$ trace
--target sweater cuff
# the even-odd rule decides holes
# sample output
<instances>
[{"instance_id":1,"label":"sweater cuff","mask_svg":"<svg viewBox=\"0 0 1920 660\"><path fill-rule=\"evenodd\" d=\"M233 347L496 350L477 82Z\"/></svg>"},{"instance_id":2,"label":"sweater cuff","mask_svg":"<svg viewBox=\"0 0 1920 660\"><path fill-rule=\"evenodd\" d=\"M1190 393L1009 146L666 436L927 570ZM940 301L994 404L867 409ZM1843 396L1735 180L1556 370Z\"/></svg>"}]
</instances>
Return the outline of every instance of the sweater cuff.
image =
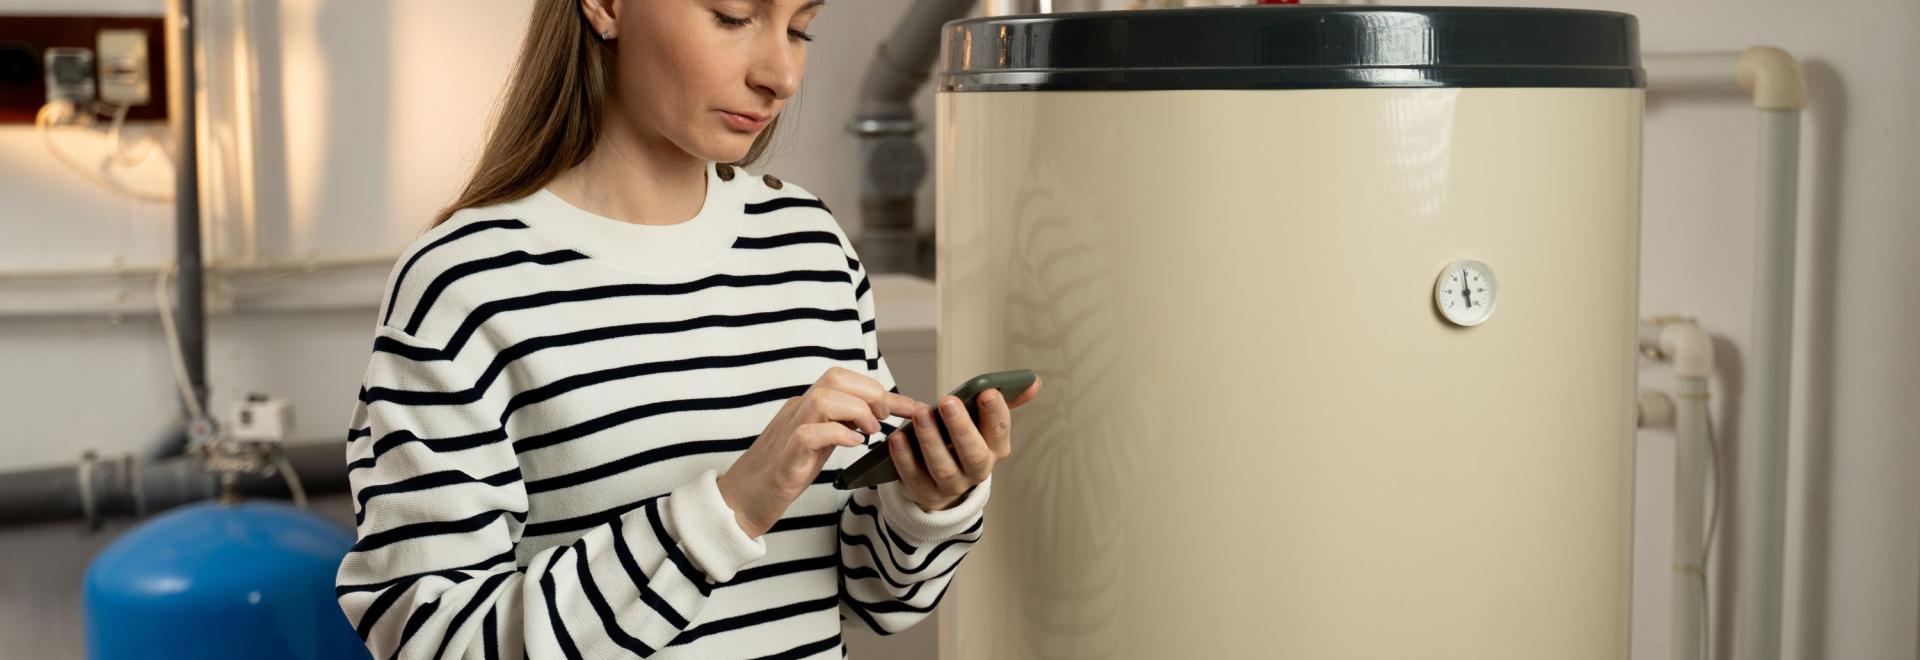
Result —
<instances>
[{"instance_id":1,"label":"sweater cuff","mask_svg":"<svg viewBox=\"0 0 1920 660\"><path fill-rule=\"evenodd\" d=\"M764 556L767 550L764 540L749 538L739 526L735 514L726 503L717 487L717 470L708 470L692 481L674 490L667 500L667 517L675 539L662 539L663 543L677 541L690 560L716 584L730 581L740 569Z\"/></svg>"},{"instance_id":2,"label":"sweater cuff","mask_svg":"<svg viewBox=\"0 0 1920 660\"><path fill-rule=\"evenodd\" d=\"M916 544L934 542L954 537L967 530L982 514L989 497L992 478L991 474L951 508L932 512L923 511L919 505L908 499L897 481L879 485L879 511L888 527L908 541Z\"/></svg>"}]
</instances>

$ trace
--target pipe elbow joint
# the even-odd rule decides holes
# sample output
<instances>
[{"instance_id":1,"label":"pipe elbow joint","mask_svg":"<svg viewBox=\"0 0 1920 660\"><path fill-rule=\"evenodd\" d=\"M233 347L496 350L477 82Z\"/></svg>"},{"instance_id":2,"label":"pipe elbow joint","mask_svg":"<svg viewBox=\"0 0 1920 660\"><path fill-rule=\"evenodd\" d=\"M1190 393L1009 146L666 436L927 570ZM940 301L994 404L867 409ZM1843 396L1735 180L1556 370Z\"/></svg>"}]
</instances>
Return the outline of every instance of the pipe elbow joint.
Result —
<instances>
[{"instance_id":1,"label":"pipe elbow joint","mask_svg":"<svg viewBox=\"0 0 1920 660\"><path fill-rule=\"evenodd\" d=\"M1714 368L1714 351L1710 335L1692 321L1674 321L1661 324L1659 338L1659 351L1672 360L1676 376L1684 378L1710 378Z\"/></svg>"},{"instance_id":2,"label":"pipe elbow joint","mask_svg":"<svg viewBox=\"0 0 1920 660\"><path fill-rule=\"evenodd\" d=\"M1807 104L1804 75L1800 62L1790 54L1780 48L1769 46L1752 46L1743 51L1736 61L1736 76L1741 87L1752 95L1755 107L1762 110L1802 110Z\"/></svg>"}]
</instances>

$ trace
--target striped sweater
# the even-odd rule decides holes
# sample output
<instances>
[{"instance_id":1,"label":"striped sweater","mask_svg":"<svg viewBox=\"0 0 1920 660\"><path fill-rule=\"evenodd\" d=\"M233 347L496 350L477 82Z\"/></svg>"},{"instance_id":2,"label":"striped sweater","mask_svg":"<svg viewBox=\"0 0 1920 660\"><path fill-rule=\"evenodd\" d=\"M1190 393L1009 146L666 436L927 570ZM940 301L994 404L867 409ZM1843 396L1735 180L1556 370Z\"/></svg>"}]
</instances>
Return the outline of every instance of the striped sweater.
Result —
<instances>
[{"instance_id":1,"label":"striped sweater","mask_svg":"<svg viewBox=\"0 0 1920 660\"><path fill-rule=\"evenodd\" d=\"M676 225L635 225L586 213L544 190L512 203L461 211L414 242L390 275L346 448L359 539L337 571L338 603L376 657L421 658L759 658L843 657L842 625L858 625L882 634L903 630L931 612L981 528L990 481L950 509L925 513L892 485L846 492L829 485L839 470L868 449L838 447L820 476L765 536L749 540L718 492L715 479L750 445L780 407L835 365L869 374L897 392L877 345L873 293L856 253L824 205L797 186L709 164L705 204L694 218ZM891 416L881 425L887 434L905 421Z\"/></svg>"}]
</instances>

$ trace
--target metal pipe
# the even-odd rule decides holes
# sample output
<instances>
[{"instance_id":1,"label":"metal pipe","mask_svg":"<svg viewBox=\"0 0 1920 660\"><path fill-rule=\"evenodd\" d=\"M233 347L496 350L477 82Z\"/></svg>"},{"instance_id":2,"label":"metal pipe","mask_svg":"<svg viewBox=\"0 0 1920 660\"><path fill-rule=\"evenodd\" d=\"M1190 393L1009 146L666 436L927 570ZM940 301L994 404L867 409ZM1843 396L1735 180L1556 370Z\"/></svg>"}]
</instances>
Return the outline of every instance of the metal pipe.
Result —
<instances>
[{"instance_id":1,"label":"metal pipe","mask_svg":"<svg viewBox=\"0 0 1920 660\"><path fill-rule=\"evenodd\" d=\"M193 60L194 46L194 5L192 0L168 0L166 16L169 118L172 137L177 153L175 172L175 229L177 276L177 324L179 331L180 350L191 392L182 394L196 398L199 410L204 410L207 397L205 311L197 144L196 72ZM183 407L194 408L183 401Z\"/></svg>"},{"instance_id":2,"label":"metal pipe","mask_svg":"<svg viewBox=\"0 0 1920 660\"><path fill-rule=\"evenodd\" d=\"M931 266L920 262L920 238L914 227L916 194L927 170L927 157L915 137L922 127L913 110L912 99L926 81L939 49L943 23L964 17L975 5L975 0L921 0L911 5L889 38L881 44L869 66L861 89L859 109L848 129L860 138L862 158L860 231L856 243L868 274L899 272L924 274Z\"/></svg>"}]
</instances>

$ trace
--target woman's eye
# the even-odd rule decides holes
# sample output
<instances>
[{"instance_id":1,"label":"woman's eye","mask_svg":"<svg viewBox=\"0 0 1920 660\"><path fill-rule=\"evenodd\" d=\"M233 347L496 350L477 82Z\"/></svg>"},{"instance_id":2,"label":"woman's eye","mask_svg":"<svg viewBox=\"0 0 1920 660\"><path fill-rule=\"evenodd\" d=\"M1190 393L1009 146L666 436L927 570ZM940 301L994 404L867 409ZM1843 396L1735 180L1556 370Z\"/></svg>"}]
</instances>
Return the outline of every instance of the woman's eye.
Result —
<instances>
[{"instance_id":1,"label":"woman's eye","mask_svg":"<svg viewBox=\"0 0 1920 660\"><path fill-rule=\"evenodd\" d=\"M716 11L714 14L716 18L721 24L733 27L739 27L751 24L751 18L738 18Z\"/></svg>"},{"instance_id":2,"label":"woman's eye","mask_svg":"<svg viewBox=\"0 0 1920 660\"><path fill-rule=\"evenodd\" d=\"M815 37L813 34L798 30L789 30L788 32L791 37L809 42L814 41Z\"/></svg>"}]
</instances>

